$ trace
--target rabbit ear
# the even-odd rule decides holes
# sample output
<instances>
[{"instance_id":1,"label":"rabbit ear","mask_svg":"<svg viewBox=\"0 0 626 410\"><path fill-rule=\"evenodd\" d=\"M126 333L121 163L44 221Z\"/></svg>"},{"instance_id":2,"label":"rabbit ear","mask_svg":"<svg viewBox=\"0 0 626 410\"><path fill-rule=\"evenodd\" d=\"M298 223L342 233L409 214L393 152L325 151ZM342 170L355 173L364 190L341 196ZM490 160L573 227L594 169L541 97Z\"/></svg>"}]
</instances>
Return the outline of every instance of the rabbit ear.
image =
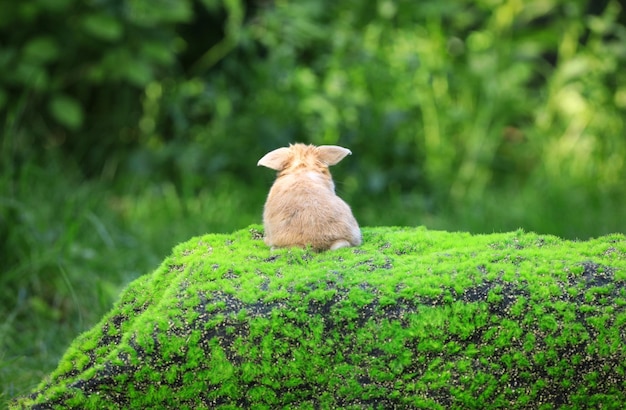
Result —
<instances>
[{"instance_id":1,"label":"rabbit ear","mask_svg":"<svg viewBox=\"0 0 626 410\"><path fill-rule=\"evenodd\" d=\"M257 166L264 166L268 168L280 171L284 169L288 159L290 150L284 147L283 148L279 148L268 153L264 156L258 161Z\"/></svg>"},{"instance_id":2,"label":"rabbit ear","mask_svg":"<svg viewBox=\"0 0 626 410\"><path fill-rule=\"evenodd\" d=\"M322 145L317 148L320 160L329 166L335 165L348 155L351 155L351 150L339 146L329 145Z\"/></svg>"}]
</instances>

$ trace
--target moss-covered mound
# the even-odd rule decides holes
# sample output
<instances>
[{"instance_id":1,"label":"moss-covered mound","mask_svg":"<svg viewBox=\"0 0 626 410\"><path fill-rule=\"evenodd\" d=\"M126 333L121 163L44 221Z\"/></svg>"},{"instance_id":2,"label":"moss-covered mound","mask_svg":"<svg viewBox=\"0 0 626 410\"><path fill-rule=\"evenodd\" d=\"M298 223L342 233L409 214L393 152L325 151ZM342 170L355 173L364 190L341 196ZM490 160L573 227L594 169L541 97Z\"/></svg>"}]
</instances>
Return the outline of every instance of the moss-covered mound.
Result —
<instances>
[{"instance_id":1,"label":"moss-covered mound","mask_svg":"<svg viewBox=\"0 0 626 410\"><path fill-rule=\"evenodd\" d=\"M301 249L282 250L271 253L262 240L259 226L228 235L205 235L178 246L156 271L137 280L126 289L117 305L99 324L76 339L56 369L32 395L12 403L17 408L239 408L530 408L585 407L620 408L626 401L626 237L616 234L582 243L521 232L487 235L439 232L418 228L364 228L364 246L317 254Z\"/></svg>"}]
</instances>

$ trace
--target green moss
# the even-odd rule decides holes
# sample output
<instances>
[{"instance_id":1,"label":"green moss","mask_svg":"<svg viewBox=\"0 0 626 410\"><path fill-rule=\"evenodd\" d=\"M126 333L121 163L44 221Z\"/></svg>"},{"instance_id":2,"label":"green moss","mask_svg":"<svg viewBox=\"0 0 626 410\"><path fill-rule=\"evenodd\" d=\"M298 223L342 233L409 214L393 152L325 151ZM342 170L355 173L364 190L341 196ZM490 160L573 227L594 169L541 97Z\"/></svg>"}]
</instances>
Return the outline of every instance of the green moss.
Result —
<instances>
[{"instance_id":1,"label":"green moss","mask_svg":"<svg viewBox=\"0 0 626 410\"><path fill-rule=\"evenodd\" d=\"M115 307L93 329L75 339L56 370L31 395L11 403L16 408L42 407L99 408L117 407L224 408L381 408L404 407L448 408L573 408L583 403L607 408L626 399L626 350L623 337L626 324L626 237L617 234L580 243L521 231L489 235L430 231L423 228L365 228L364 245L321 254L302 249L269 250L260 238L258 225L229 235L206 235L178 245L158 269L130 284Z\"/></svg>"}]
</instances>

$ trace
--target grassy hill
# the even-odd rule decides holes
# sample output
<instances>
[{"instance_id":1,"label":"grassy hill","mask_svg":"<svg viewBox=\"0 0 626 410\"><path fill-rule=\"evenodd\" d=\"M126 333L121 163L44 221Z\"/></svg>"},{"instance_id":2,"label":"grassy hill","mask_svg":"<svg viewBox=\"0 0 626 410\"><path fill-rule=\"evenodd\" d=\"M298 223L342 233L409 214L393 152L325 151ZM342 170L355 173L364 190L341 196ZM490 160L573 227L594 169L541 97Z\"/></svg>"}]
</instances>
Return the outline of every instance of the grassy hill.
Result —
<instances>
[{"instance_id":1,"label":"grassy hill","mask_svg":"<svg viewBox=\"0 0 626 410\"><path fill-rule=\"evenodd\" d=\"M623 341L626 328L626 237L620 233L586 241L570 241L524 232L484 235L395 227L363 228L364 246L323 253L291 248L272 252L262 243L262 227L255 225L229 235L214 234L197 237L176 247L155 272L141 277L129 285L116 305L95 327L75 339L56 369L31 395L11 403L13 408L60 406L64 408L153 407L188 408L276 408L286 406L294 408L390 408L396 406L434 408L549 408L581 406L613 408L626 400L626 349Z\"/></svg>"}]
</instances>

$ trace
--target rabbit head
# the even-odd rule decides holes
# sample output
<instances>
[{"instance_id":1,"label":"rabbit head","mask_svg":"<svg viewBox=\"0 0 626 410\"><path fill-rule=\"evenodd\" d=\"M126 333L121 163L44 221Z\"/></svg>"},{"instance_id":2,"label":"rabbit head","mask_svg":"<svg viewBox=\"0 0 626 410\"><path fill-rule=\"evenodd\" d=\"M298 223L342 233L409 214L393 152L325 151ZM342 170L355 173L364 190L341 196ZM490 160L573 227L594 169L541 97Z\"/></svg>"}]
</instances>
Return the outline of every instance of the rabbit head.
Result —
<instances>
[{"instance_id":1,"label":"rabbit head","mask_svg":"<svg viewBox=\"0 0 626 410\"><path fill-rule=\"evenodd\" d=\"M266 154L257 164L278 171L276 180L270 190L264 209L265 242L272 247L310 246L317 250L335 249L347 246L358 246L361 242L361 234L357 223L348 205L335 194L333 181L328 167L336 164L352 152L348 149L337 146L317 146L301 144L293 144L288 147L279 148Z\"/></svg>"},{"instance_id":2,"label":"rabbit head","mask_svg":"<svg viewBox=\"0 0 626 410\"><path fill-rule=\"evenodd\" d=\"M278 171L277 179L286 174L308 173L310 177L319 179L327 182L328 187L334 190L334 185L328 167L336 164L341 161L344 157L351 154L351 151L345 148L337 146L317 146L301 144L291 144L289 148L279 148L266 154L257 164Z\"/></svg>"}]
</instances>

